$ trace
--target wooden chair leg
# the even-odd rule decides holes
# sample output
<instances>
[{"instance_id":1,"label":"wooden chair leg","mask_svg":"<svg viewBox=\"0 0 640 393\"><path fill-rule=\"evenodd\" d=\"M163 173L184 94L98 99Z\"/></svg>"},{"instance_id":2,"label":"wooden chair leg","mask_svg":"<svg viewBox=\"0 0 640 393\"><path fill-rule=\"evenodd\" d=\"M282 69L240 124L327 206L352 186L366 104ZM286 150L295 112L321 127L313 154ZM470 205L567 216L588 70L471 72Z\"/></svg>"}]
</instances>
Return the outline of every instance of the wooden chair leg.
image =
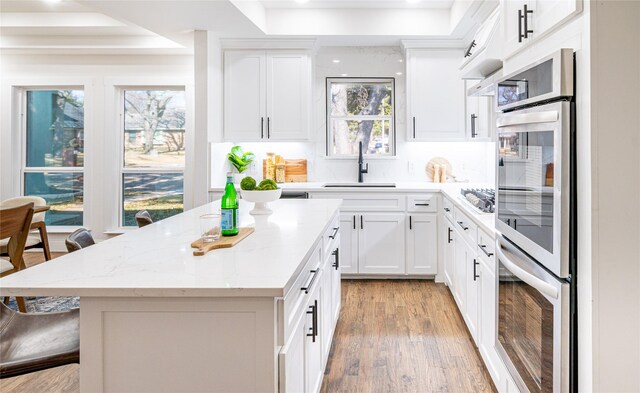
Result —
<instances>
[{"instance_id":1,"label":"wooden chair leg","mask_svg":"<svg viewBox=\"0 0 640 393\"><path fill-rule=\"evenodd\" d=\"M22 297L16 297L16 303L17 301L19 311L25 313L27 312L26 303L24 298Z\"/></svg>"},{"instance_id":2,"label":"wooden chair leg","mask_svg":"<svg viewBox=\"0 0 640 393\"><path fill-rule=\"evenodd\" d=\"M38 227L38 229L43 246L43 250L46 262L52 259L50 250L49 246L47 230L46 231L46 226L43 221Z\"/></svg>"}]
</instances>

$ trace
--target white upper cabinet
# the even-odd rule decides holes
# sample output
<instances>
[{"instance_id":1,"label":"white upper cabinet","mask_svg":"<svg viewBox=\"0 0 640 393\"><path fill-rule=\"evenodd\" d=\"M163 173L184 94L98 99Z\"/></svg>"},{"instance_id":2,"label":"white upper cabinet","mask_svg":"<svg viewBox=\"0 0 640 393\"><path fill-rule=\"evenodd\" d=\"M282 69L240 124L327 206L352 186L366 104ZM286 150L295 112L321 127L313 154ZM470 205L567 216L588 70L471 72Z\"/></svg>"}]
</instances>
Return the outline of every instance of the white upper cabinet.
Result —
<instances>
[{"instance_id":1,"label":"white upper cabinet","mask_svg":"<svg viewBox=\"0 0 640 393\"><path fill-rule=\"evenodd\" d=\"M582 11L582 0L501 0L502 22L502 32L504 48L503 58L508 58L518 52L532 42L548 33L578 13Z\"/></svg>"},{"instance_id":2,"label":"white upper cabinet","mask_svg":"<svg viewBox=\"0 0 640 393\"><path fill-rule=\"evenodd\" d=\"M243 141L258 141L264 134L264 123L266 115L266 56L264 52L228 51L224 53L224 135L226 140Z\"/></svg>"},{"instance_id":3,"label":"white upper cabinet","mask_svg":"<svg viewBox=\"0 0 640 393\"><path fill-rule=\"evenodd\" d=\"M458 67L462 53L458 50L407 49L407 90L408 110L407 127L409 140L422 141L465 140L465 132L464 115L465 101L464 83L460 78Z\"/></svg>"},{"instance_id":4,"label":"white upper cabinet","mask_svg":"<svg viewBox=\"0 0 640 393\"><path fill-rule=\"evenodd\" d=\"M465 109L465 124L467 139L471 141L485 141L492 140L493 136L493 124L495 124L492 101L493 96L467 96ZM465 87L466 90L473 86L478 82L475 80L465 80Z\"/></svg>"},{"instance_id":5,"label":"white upper cabinet","mask_svg":"<svg viewBox=\"0 0 640 393\"><path fill-rule=\"evenodd\" d=\"M267 117L268 121L267 130L267 136L268 140L281 141L306 139L308 135L309 107L311 93L310 84L310 72L309 57L305 54L300 54L285 52L267 52Z\"/></svg>"},{"instance_id":6,"label":"white upper cabinet","mask_svg":"<svg viewBox=\"0 0 640 393\"><path fill-rule=\"evenodd\" d=\"M308 139L311 95L311 61L307 52L291 51L245 51L229 50L224 52L224 140L236 142L253 141L287 141Z\"/></svg>"}]
</instances>

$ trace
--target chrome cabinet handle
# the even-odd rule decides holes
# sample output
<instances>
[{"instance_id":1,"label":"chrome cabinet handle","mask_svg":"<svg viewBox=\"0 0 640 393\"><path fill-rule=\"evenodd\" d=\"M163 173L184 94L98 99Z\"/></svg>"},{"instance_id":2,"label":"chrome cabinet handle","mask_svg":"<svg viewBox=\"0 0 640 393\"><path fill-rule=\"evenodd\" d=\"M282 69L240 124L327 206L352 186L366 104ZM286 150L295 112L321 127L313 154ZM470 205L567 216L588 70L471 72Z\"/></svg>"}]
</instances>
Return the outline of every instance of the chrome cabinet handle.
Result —
<instances>
[{"instance_id":1,"label":"chrome cabinet handle","mask_svg":"<svg viewBox=\"0 0 640 393\"><path fill-rule=\"evenodd\" d=\"M337 270L339 269L339 248L336 248L332 253L335 257L335 261L333 265L331 266L334 267L336 271Z\"/></svg>"},{"instance_id":2,"label":"chrome cabinet handle","mask_svg":"<svg viewBox=\"0 0 640 393\"><path fill-rule=\"evenodd\" d=\"M453 231L452 230L449 226L448 231L448 243L451 243L453 239L452 239L451 235Z\"/></svg>"},{"instance_id":3,"label":"chrome cabinet handle","mask_svg":"<svg viewBox=\"0 0 640 393\"><path fill-rule=\"evenodd\" d=\"M339 230L339 227L334 227L333 230L334 230L333 234L328 237L331 239L335 239L336 236Z\"/></svg>"},{"instance_id":4,"label":"chrome cabinet handle","mask_svg":"<svg viewBox=\"0 0 640 393\"><path fill-rule=\"evenodd\" d=\"M310 270L311 273L313 273L312 279L310 281L306 286L301 288L301 290L305 291L305 294L308 294L310 290L311 286L312 287L315 280L316 279L318 270Z\"/></svg>"}]
</instances>

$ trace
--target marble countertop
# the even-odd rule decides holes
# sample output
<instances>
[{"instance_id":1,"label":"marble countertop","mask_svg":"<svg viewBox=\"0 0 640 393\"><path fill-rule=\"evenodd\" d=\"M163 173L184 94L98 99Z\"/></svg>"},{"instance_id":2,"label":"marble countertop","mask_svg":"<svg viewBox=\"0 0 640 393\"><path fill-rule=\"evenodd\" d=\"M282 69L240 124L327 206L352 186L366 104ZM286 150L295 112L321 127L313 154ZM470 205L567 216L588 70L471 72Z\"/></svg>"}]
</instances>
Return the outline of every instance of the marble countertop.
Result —
<instances>
[{"instance_id":1,"label":"marble countertop","mask_svg":"<svg viewBox=\"0 0 640 393\"><path fill-rule=\"evenodd\" d=\"M356 192L367 193L401 193L424 192L439 192L451 201L477 224L481 228L490 235L495 237L495 215L483 213L469 205L466 201L461 200L461 189L466 188L494 188L495 185L484 183L474 183L452 182L443 183L421 182L397 182L395 187L391 188L373 187L346 187L342 188L324 187L325 184L335 182L302 182L300 183L282 183L278 186L285 191L305 192L350 193ZM223 192L224 186L212 187L209 191L216 192Z\"/></svg>"},{"instance_id":2,"label":"marble countertop","mask_svg":"<svg viewBox=\"0 0 640 393\"><path fill-rule=\"evenodd\" d=\"M247 297L252 296L281 297L287 293L326 227L337 213L342 201L338 199L278 200L270 205L274 211L273 215L253 217L247 213L254 205L240 200L240 226L255 226L256 231L233 248L214 250L204 256L194 257L189 243L199 238L199 216L219 209L219 202L211 203L102 242L82 250L62 256L0 279L0 296L71 296L104 297L214 297L218 296Z\"/></svg>"}]
</instances>

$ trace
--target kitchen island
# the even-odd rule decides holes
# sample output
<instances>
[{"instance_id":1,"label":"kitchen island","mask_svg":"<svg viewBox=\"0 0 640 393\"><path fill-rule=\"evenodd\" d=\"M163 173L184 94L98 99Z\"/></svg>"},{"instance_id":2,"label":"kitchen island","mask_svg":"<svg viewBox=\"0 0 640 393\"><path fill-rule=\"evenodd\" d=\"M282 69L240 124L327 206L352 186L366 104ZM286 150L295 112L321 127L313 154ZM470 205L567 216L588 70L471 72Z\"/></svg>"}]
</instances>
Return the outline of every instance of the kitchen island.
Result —
<instances>
[{"instance_id":1,"label":"kitchen island","mask_svg":"<svg viewBox=\"0 0 640 393\"><path fill-rule=\"evenodd\" d=\"M248 214L251 204L240 201L240 226L255 226L256 231L233 248L215 250L202 257L193 256L190 243L199 237L199 216L216 210L220 202L208 204L6 277L0 280L0 296L80 296L81 306L80 328L81 344L80 385L83 392L149 391L158 392L194 391L203 392L250 392L319 391L340 304L339 233L338 220L340 200L280 200L273 203L272 216L254 218Z\"/></svg>"}]
</instances>

